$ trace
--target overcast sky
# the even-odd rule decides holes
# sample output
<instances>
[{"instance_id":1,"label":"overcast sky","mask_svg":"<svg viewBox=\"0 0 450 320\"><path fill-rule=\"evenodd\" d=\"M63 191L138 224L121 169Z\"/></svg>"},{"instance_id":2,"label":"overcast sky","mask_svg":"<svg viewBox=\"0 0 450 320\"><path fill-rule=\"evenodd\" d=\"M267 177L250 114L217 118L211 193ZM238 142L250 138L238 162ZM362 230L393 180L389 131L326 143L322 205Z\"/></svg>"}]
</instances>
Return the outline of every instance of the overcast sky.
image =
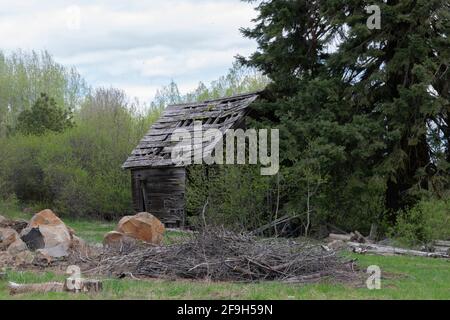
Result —
<instances>
[{"instance_id":1,"label":"overcast sky","mask_svg":"<svg viewBox=\"0 0 450 320\"><path fill-rule=\"evenodd\" d=\"M256 15L252 5L236 0L75 0L71 1L31 0L0 0L0 50L8 51L20 48L27 50L48 50L57 61L67 66L75 66L88 82L94 86L114 86L122 89L130 96L135 96L147 103L151 99L158 88L169 83L172 78L177 82L182 92L195 88L199 81L209 82L226 73L233 61L236 54L247 55L256 49L254 41L242 37L238 28L252 25L250 20Z\"/></svg>"}]
</instances>

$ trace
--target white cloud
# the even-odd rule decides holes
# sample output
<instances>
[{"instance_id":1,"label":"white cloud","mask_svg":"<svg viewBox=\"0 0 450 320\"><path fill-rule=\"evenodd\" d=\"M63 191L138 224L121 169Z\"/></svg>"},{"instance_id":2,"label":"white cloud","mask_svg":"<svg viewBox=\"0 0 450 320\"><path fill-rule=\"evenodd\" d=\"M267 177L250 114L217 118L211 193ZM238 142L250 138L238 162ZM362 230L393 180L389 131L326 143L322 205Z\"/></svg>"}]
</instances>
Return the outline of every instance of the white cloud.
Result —
<instances>
[{"instance_id":1,"label":"white cloud","mask_svg":"<svg viewBox=\"0 0 450 320\"><path fill-rule=\"evenodd\" d=\"M151 101L154 97L154 93L158 90L158 86L142 85L130 85L118 83L119 84L114 85L115 87L119 87L126 92L129 97L137 97L140 101L145 102Z\"/></svg>"},{"instance_id":2,"label":"white cloud","mask_svg":"<svg viewBox=\"0 0 450 320\"><path fill-rule=\"evenodd\" d=\"M33 0L6 1L0 0L0 38L2 42L0 49L9 50L20 48L28 50L46 50L55 55L56 60L64 64L76 66L91 84L106 86L113 85L121 87L130 95L136 95L141 99L148 99L158 87L167 84L172 78L183 88L192 87L193 83L212 80L225 73L232 63L235 54L247 55L255 49L255 42L243 38L238 29L250 25L255 13L252 6L239 0L157 0L145 1L139 0L121 1L117 0L77 1L64 0L56 2L48 0L37 1ZM153 92L147 95L147 88Z\"/></svg>"}]
</instances>

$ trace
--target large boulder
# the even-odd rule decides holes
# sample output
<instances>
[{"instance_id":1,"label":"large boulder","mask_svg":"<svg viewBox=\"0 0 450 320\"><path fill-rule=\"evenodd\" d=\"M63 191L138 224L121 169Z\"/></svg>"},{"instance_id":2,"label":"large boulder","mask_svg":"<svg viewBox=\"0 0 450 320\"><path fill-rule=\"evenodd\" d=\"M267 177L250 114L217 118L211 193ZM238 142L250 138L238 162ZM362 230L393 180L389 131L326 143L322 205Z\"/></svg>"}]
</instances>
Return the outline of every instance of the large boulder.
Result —
<instances>
[{"instance_id":1,"label":"large boulder","mask_svg":"<svg viewBox=\"0 0 450 320\"><path fill-rule=\"evenodd\" d=\"M8 247L18 239L20 240L18 233L14 230L10 228L0 228L0 250L7 250Z\"/></svg>"},{"instance_id":2,"label":"large boulder","mask_svg":"<svg viewBox=\"0 0 450 320\"><path fill-rule=\"evenodd\" d=\"M0 216L0 228L11 228L15 230L16 232L20 233L28 224L28 222L24 220L11 220L6 218L2 216Z\"/></svg>"},{"instance_id":3,"label":"large boulder","mask_svg":"<svg viewBox=\"0 0 450 320\"><path fill-rule=\"evenodd\" d=\"M28 249L27 245L22 241L18 233L14 229L10 228L0 228L0 267L5 266L20 266L26 264L30 261L29 255L32 253Z\"/></svg>"},{"instance_id":4,"label":"large boulder","mask_svg":"<svg viewBox=\"0 0 450 320\"><path fill-rule=\"evenodd\" d=\"M0 272L5 269L5 267L12 265L13 259L13 257L6 251L0 251Z\"/></svg>"},{"instance_id":5,"label":"large boulder","mask_svg":"<svg viewBox=\"0 0 450 320\"><path fill-rule=\"evenodd\" d=\"M11 243L7 250L9 254L13 255L13 256L17 255L22 252L28 251L28 248L26 244L19 238L18 238L12 243Z\"/></svg>"},{"instance_id":6,"label":"large boulder","mask_svg":"<svg viewBox=\"0 0 450 320\"><path fill-rule=\"evenodd\" d=\"M15 260L15 264L16 266L29 265L33 263L34 259L34 254L28 250L24 250L26 251L22 251L16 254L14 258Z\"/></svg>"},{"instance_id":7,"label":"large boulder","mask_svg":"<svg viewBox=\"0 0 450 320\"><path fill-rule=\"evenodd\" d=\"M151 214L146 212L143 212L133 216L126 216L121 219L118 224L116 231L125 235L148 243L155 244L161 244L165 230L164 224Z\"/></svg>"},{"instance_id":8,"label":"large boulder","mask_svg":"<svg viewBox=\"0 0 450 320\"><path fill-rule=\"evenodd\" d=\"M41 249L45 249L47 254L48 253L51 257L54 253L56 257L67 255L71 245L72 235L69 229L62 220L57 217L51 210L47 209L36 214L30 221L27 227L22 231L21 236L28 246L34 250ZM40 239L42 236L43 243Z\"/></svg>"},{"instance_id":9,"label":"large boulder","mask_svg":"<svg viewBox=\"0 0 450 320\"><path fill-rule=\"evenodd\" d=\"M29 264L31 259L30 258L31 253L28 249L27 245L21 240L19 235L14 229L10 228L0 228L0 268L6 266L15 266L13 267Z\"/></svg>"},{"instance_id":10,"label":"large boulder","mask_svg":"<svg viewBox=\"0 0 450 320\"><path fill-rule=\"evenodd\" d=\"M53 211L49 209L46 209L34 215L30 221L28 227L39 227L43 225L48 226L57 226L64 225L64 222L58 217L56 215Z\"/></svg>"},{"instance_id":11,"label":"large boulder","mask_svg":"<svg viewBox=\"0 0 450 320\"><path fill-rule=\"evenodd\" d=\"M43 225L39 226L39 230L44 238L45 248L50 248L58 246L61 246L68 250L71 244L71 236L70 232L64 224L52 226Z\"/></svg>"}]
</instances>

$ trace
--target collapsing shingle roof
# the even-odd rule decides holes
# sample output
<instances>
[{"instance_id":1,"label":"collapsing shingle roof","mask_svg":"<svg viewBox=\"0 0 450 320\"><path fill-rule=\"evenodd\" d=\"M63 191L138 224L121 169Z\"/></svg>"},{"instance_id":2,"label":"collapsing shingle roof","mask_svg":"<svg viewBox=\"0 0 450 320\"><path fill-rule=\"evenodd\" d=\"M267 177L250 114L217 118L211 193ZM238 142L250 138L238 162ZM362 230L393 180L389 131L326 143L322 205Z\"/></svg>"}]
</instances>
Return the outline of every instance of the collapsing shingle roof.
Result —
<instances>
[{"instance_id":1,"label":"collapsing shingle roof","mask_svg":"<svg viewBox=\"0 0 450 320\"><path fill-rule=\"evenodd\" d=\"M175 130L182 128L193 133L195 121L201 121L203 130L213 129L219 129L224 135L227 130L235 128L241 121L249 111L249 105L258 98L259 93L249 93L221 99L205 101L198 103L192 103L168 106L164 111L159 120L151 126L151 128L123 165L124 169L140 168L145 167L156 167L181 166L174 163L171 157L173 146L177 143L172 141L171 137ZM211 148L211 142L203 141L203 148ZM194 145L192 149L196 150L199 146Z\"/></svg>"}]
</instances>

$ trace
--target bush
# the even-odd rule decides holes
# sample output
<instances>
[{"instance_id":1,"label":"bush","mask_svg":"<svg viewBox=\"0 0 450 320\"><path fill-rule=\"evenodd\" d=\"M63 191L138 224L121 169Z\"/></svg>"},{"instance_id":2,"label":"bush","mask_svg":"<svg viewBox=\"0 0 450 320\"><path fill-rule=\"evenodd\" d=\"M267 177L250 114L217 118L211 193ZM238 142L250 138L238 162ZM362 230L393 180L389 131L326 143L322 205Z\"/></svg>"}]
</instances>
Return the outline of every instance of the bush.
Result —
<instances>
[{"instance_id":1,"label":"bush","mask_svg":"<svg viewBox=\"0 0 450 320\"><path fill-rule=\"evenodd\" d=\"M431 199L429 200L423 200L410 210L401 212L398 217L396 226L391 229L391 235L396 238L400 244L411 246L417 246L421 244L426 244L433 240L442 239L450 239L450 199L441 200Z\"/></svg>"},{"instance_id":2,"label":"bush","mask_svg":"<svg viewBox=\"0 0 450 320\"><path fill-rule=\"evenodd\" d=\"M0 158L0 197L4 198L15 194L22 204L35 207L36 209L51 208L60 215L75 217L87 216L108 219L113 219L132 212L131 197L130 173L120 168L131 151L148 129L152 121L158 117L160 111L154 110L146 116L142 116L127 105L119 91L109 89L97 91L76 114L77 118L76 126L61 133L47 132L42 135L18 135L0 139L2 154Z\"/></svg>"},{"instance_id":3,"label":"bush","mask_svg":"<svg viewBox=\"0 0 450 320\"><path fill-rule=\"evenodd\" d=\"M11 195L7 197L0 198L0 215L7 217L11 217L21 213L21 212L18 199L13 195Z\"/></svg>"},{"instance_id":4,"label":"bush","mask_svg":"<svg viewBox=\"0 0 450 320\"><path fill-rule=\"evenodd\" d=\"M273 184L273 177L261 176L258 166L244 165L240 166L214 166L206 168L205 166L188 166L188 178L186 196L188 221L192 224L202 223L201 216L204 205L208 202L205 212L205 217L208 224L221 225L240 231L245 229L252 230L273 220L273 214L275 210L276 194Z\"/></svg>"}]
</instances>

